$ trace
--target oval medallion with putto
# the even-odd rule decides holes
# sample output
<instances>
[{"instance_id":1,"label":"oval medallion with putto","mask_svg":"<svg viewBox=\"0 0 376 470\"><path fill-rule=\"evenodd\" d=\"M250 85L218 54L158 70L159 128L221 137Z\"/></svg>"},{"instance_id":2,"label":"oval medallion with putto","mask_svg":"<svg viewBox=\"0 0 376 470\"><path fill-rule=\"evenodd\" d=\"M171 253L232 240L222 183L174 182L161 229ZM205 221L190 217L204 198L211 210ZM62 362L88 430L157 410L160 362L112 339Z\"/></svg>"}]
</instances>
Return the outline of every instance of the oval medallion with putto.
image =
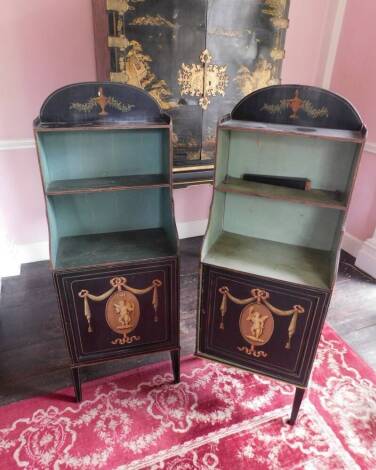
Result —
<instances>
[{"instance_id":1,"label":"oval medallion with putto","mask_svg":"<svg viewBox=\"0 0 376 470\"><path fill-rule=\"evenodd\" d=\"M106 321L111 329L118 334L127 335L135 329L139 323L140 313L140 308L139 303L135 295L128 291L122 291L118 291L111 295L107 302L105 312Z\"/></svg>"},{"instance_id":2,"label":"oval medallion with putto","mask_svg":"<svg viewBox=\"0 0 376 470\"><path fill-rule=\"evenodd\" d=\"M244 307L239 318L239 326L241 334L245 341L254 346L261 346L267 343L270 339L274 330L274 320L271 312L265 305L255 303L254 304L250 304Z\"/></svg>"}]
</instances>

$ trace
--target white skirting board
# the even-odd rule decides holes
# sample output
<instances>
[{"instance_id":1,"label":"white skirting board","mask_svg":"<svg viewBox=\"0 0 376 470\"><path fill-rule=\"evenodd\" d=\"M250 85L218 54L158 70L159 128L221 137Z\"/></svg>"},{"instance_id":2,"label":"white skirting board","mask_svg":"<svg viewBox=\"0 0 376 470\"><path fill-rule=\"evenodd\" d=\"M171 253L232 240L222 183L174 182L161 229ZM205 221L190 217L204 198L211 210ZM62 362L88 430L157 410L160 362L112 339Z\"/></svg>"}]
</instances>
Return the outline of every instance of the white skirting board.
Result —
<instances>
[{"instance_id":1,"label":"white skirting board","mask_svg":"<svg viewBox=\"0 0 376 470\"><path fill-rule=\"evenodd\" d=\"M363 241L345 232L343 239L342 245L342 249L344 250L356 258L355 265L357 267L371 276L376 278L376 240L375 238Z\"/></svg>"},{"instance_id":2,"label":"white skirting board","mask_svg":"<svg viewBox=\"0 0 376 470\"><path fill-rule=\"evenodd\" d=\"M0 250L2 254L0 265L0 277L16 276L20 274L21 266L23 264L50 259L49 258L49 248L48 241L44 241L35 243L18 245L8 243L7 246L3 245Z\"/></svg>"},{"instance_id":3,"label":"white skirting board","mask_svg":"<svg viewBox=\"0 0 376 470\"><path fill-rule=\"evenodd\" d=\"M184 222L177 223L177 227L179 238L180 239L190 238L195 237L202 236L205 234L208 222L208 219L204 219L202 220L198 220L194 221Z\"/></svg>"},{"instance_id":4,"label":"white skirting board","mask_svg":"<svg viewBox=\"0 0 376 470\"><path fill-rule=\"evenodd\" d=\"M376 279L376 237L365 241L362 245L357 257L355 265L360 269L370 275Z\"/></svg>"},{"instance_id":5,"label":"white skirting board","mask_svg":"<svg viewBox=\"0 0 376 470\"><path fill-rule=\"evenodd\" d=\"M0 277L14 276L20 274L21 264L45 260L49 259L49 249L47 240L41 242L24 245L14 245L8 251L9 256L2 257L0 268ZM364 242L346 232L343 237L342 248L357 259L356 264L359 268L376 278L376 244L371 240ZM181 223L177 224L178 233L180 239L195 237L204 235L207 227L207 219Z\"/></svg>"},{"instance_id":6,"label":"white skirting board","mask_svg":"<svg viewBox=\"0 0 376 470\"><path fill-rule=\"evenodd\" d=\"M345 232L343 237L342 244L341 248L348 253L356 258L362 246L363 242L363 241L355 237L347 232Z\"/></svg>"}]
</instances>

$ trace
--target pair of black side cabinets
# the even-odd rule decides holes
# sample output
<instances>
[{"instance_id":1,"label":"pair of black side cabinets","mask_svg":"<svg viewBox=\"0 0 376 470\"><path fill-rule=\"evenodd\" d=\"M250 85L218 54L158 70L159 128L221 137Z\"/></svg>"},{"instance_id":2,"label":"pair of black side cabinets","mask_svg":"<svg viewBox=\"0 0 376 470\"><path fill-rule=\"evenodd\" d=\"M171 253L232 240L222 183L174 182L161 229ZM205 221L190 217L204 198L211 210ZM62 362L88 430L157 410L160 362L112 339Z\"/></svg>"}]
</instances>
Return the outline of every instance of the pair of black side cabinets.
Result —
<instances>
[{"instance_id":1,"label":"pair of black side cabinets","mask_svg":"<svg viewBox=\"0 0 376 470\"><path fill-rule=\"evenodd\" d=\"M325 90L299 85L281 85L261 89L244 98L218 125L216 171L211 213L201 255L197 342L196 355L282 380L297 387L290 423L294 423L309 378L335 279L343 225L366 133L360 117L346 100ZM71 366L77 401L81 401L80 368L114 359L164 351L170 351L175 382L179 382L179 265L178 238L174 216L172 189L172 124L169 116L162 113L156 102L144 91L133 86L102 82L92 82L65 86L47 98L34 125L49 225L51 262L65 336L72 362ZM244 173L306 179L311 182L308 190L244 180Z\"/></svg>"}]
</instances>

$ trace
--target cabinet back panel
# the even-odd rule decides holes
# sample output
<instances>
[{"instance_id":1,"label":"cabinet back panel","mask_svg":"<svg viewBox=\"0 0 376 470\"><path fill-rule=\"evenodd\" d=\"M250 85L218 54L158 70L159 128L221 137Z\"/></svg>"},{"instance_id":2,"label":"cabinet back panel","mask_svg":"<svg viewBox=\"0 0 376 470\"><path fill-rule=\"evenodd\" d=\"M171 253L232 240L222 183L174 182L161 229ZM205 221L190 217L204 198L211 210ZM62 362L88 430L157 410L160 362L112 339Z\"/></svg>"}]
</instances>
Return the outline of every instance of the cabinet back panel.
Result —
<instances>
[{"instance_id":1,"label":"cabinet back panel","mask_svg":"<svg viewBox=\"0 0 376 470\"><path fill-rule=\"evenodd\" d=\"M223 230L247 236L295 245L324 250L331 250L342 220L343 215L340 211L312 206L275 201L262 198L226 194L225 209L223 224Z\"/></svg>"},{"instance_id":2,"label":"cabinet back panel","mask_svg":"<svg viewBox=\"0 0 376 470\"><path fill-rule=\"evenodd\" d=\"M44 177L47 183L56 180L75 179L112 176L151 174L167 174L169 157L168 152L168 131L159 129L144 129L142 130L76 131L43 132L38 135L40 146L40 155Z\"/></svg>"},{"instance_id":3,"label":"cabinet back panel","mask_svg":"<svg viewBox=\"0 0 376 470\"><path fill-rule=\"evenodd\" d=\"M204 238L203 244L201 252L201 259L204 258L211 247L215 242L217 240L223 229L223 222L226 194L216 191L214 191L210 214L208 226L206 234Z\"/></svg>"},{"instance_id":4,"label":"cabinet back panel","mask_svg":"<svg viewBox=\"0 0 376 470\"><path fill-rule=\"evenodd\" d=\"M346 192L354 163L356 150L359 144L353 143L288 136L276 136L253 132L240 132L232 131L230 135L228 171L228 176L242 178L244 173L266 174L280 176L306 177L312 180L312 187L318 189Z\"/></svg>"},{"instance_id":5,"label":"cabinet back panel","mask_svg":"<svg viewBox=\"0 0 376 470\"><path fill-rule=\"evenodd\" d=\"M149 189L112 192L86 193L71 195L49 197L49 215L55 218L58 237L73 236L89 234L114 232L132 230L137 230L161 227L163 226L162 210L166 203L164 199L169 199L169 191L164 188L153 188Z\"/></svg>"}]
</instances>

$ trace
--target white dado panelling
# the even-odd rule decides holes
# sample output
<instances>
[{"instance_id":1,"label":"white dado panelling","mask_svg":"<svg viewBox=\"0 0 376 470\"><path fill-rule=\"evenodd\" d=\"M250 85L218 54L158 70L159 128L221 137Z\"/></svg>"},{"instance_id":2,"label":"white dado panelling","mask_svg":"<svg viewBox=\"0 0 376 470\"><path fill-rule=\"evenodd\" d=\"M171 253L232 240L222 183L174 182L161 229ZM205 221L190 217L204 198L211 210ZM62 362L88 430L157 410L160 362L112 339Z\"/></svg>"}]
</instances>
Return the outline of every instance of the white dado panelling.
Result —
<instances>
[{"instance_id":1,"label":"white dado panelling","mask_svg":"<svg viewBox=\"0 0 376 470\"><path fill-rule=\"evenodd\" d=\"M372 142L366 142L365 147L365 151L369 153L376 154L376 143Z\"/></svg>"},{"instance_id":2,"label":"white dado panelling","mask_svg":"<svg viewBox=\"0 0 376 470\"><path fill-rule=\"evenodd\" d=\"M11 140L0 140L0 151L4 151L24 149L31 149L35 148L35 144L34 139L13 139ZM376 154L376 142L366 142L365 146L365 150L369 153Z\"/></svg>"},{"instance_id":3,"label":"white dado panelling","mask_svg":"<svg viewBox=\"0 0 376 470\"><path fill-rule=\"evenodd\" d=\"M0 140L0 151L18 150L21 149L30 149L35 148L35 144L34 139L13 139L11 140Z\"/></svg>"}]
</instances>

